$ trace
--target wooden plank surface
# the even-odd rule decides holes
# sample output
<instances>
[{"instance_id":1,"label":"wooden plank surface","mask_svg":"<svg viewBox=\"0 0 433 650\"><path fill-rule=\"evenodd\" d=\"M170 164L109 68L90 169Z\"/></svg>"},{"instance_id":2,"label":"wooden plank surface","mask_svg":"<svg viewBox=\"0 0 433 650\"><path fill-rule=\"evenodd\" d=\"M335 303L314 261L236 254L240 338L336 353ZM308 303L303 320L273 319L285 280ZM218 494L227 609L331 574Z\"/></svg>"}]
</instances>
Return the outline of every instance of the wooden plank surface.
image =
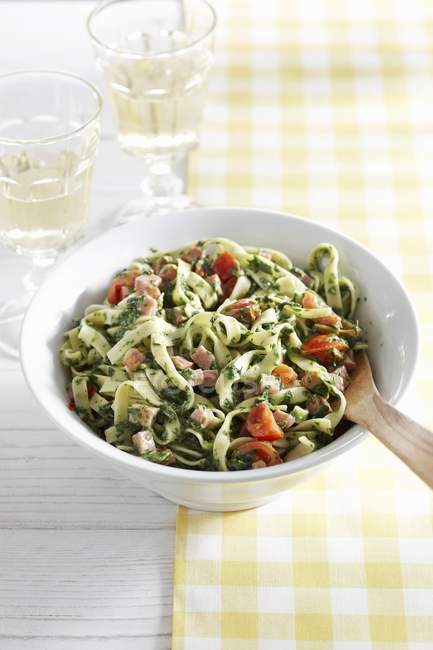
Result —
<instances>
[{"instance_id":1,"label":"wooden plank surface","mask_svg":"<svg viewBox=\"0 0 433 650\"><path fill-rule=\"evenodd\" d=\"M26 386L18 364L0 356L0 650L167 650L170 646L170 634L175 518L175 506L113 472L60 432L41 411ZM54 67L78 73L101 86L84 28L84 19L93 3L79 1L59 2L0 1L0 72L26 67ZM109 111L104 111L102 139L96 169L91 223L93 228L108 219L122 202L137 195L138 184L144 173L141 163L122 154L118 147ZM0 271L19 276L26 263L0 248Z\"/></svg>"}]
</instances>

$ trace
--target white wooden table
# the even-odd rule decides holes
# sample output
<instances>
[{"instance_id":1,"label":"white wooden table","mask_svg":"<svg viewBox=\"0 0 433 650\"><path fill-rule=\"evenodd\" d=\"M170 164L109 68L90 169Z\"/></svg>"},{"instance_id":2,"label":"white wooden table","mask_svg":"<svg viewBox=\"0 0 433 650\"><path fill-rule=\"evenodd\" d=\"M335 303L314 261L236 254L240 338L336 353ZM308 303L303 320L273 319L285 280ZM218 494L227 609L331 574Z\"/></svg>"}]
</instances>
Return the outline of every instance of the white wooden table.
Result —
<instances>
[{"instance_id":1,"label":"white wooden table","mask_svg":"<svg viewBox=\"0 0 433 650\"><path fill-rule=\"evenodd\" d=\"M108 473L106 468L55 428L41 411L27 389L18 364L0 356L0 650L141 650L166 649L170 648L172 584L176 507L161 498L119 476ZM72 0L68 2L0 1L0 72L27 67L48 67L73 71L102 86L85 30L84 19L93 3ZM96 171L92 217L95 222L137 193L138 183L144 172L139 162L120 153L111 119L106 109L103 121L103 134ZM19 270L24 263L0 249L0 272Z\"/></svg>"}]
</instances>

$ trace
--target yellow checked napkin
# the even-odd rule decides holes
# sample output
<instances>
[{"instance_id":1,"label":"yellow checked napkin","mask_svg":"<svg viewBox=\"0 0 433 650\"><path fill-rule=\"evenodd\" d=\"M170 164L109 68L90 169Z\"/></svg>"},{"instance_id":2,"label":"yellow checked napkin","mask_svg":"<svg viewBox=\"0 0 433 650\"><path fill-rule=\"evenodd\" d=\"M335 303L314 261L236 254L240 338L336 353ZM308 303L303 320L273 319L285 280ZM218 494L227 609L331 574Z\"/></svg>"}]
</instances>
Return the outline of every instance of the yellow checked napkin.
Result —
<instances>
[{"instance_id":1,"label":"yellow checked napkin","mask_svg":"<svg viewBox=\"0 0 433 650\"><path fill-rule=\"evenodd\" d=\"M415 648L425 650L433 648L433 553L432 532L433 500L429 491L378 443L370 440L330 465L327 470L272 503L255 510L238 513L206 513L180 508L177 521L173 637L173 650L261 650L335 648L346 650Z\"/></svg>"},{"instance_id":2,"label":"yellow checked napkin","mask_svg":"<svg viewBox=\"0 0 433 650\"><path fill-rule=\"evenodd\" d=\"M244 205L280 209L313 218L363 242L399 276L413 299L421 325L421 352L416 384L403 404L410 416L433 428L433 91L433 3L428 0L361 0L216 0L215 5L220 18L215 69L200 151L193 165L193 190L199 202L208 205ZM220 514L178 509L173 620L173 650L433 650L433 502L431 493L379 443L369 439L327 466L323 473L288 492L278 500L255 511Z\"/></svg>"}]
</instances>

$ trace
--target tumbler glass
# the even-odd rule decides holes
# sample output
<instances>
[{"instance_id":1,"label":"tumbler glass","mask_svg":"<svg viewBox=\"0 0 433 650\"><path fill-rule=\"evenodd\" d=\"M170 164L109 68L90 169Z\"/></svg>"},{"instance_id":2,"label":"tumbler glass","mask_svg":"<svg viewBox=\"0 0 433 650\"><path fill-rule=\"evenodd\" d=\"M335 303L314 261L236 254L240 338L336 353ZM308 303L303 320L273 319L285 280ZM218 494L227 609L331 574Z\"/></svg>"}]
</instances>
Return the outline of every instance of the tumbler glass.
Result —
<instances>
[{"instance_id":1,"label":"tumbler glass","mask_svg":"<svg viewBox=\"0 0 433 650\"><path fill-rule=\"evenodd\" d=\"M23 286L17 287L14 297L5 300L12 278L3 273L0 279L0 349L17 356L19 322L32 295L40 283L45 272L54 263L59 252L75 241L84 229L87 219L93 166L100 134L99 118L102 104L101 96L93 85L73 74L49 70L29 70L0 75L0 242L20 254L29 256L33 263L33 270L23 278Z\"/></svg>"}]
</instances>

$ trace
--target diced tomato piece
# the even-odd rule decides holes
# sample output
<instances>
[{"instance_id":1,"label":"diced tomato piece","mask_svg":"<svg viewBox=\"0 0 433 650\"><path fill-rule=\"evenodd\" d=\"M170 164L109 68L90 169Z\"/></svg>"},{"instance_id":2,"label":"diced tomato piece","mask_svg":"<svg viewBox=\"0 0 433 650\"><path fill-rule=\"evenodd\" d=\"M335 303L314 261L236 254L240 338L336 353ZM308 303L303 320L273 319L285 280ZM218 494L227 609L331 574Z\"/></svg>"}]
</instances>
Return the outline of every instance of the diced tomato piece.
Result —
<instances>
[{"instance_id":1,"label":"diced tomato piece","mask_svg":"<svg viewBox=\"0 0 433 650\"><path fill-rule=\"evenodd\" d=\"M72 411L75 411L76 409L75 401L71 398L68 403L68 409Z\"/></svg>"},{"instance_id":2,"label":"diced tomato piece","mask_svg":"<svg viewBox=\"0 0 433 650\"><path fill-rule=\"evenodd\" d=\"M234 272L237 267L235 257L231 253L227 252L223 252L217 257L212 266L212 272L217 274L220 278L223 283L227 281L234 276Z\"/></svg>"},{"instance_id":3,"label":"diced tomato piece","mask_svg":"<svg viewBox=\"0 0 433 650\"><path fill-rule=\"evenodd\" d=\"M280 364L273 369L272 374L280 379L282 386L288 386L294 383L297 378L297 373L289 366L285 364Z\"/></svg>"},{"instance_id":4,"label":"diced tomato piece","mask_svg":"<svg viewBox=\"0 0 433 650\"><path fill-rule=\"evenodd\" d=\"M135 279L136 275L130 273L115 277L111 283L108 290L108 302L113 305L117 304L125 297L125 293L122 288L132 289L134 287Z\"/></svg>"},{"instance_id":5,"label":"diced tomato piece","mask_svg":"<svg viewBox=\"0 0 433 650\"><path fill-rule=\"evenodd\" d=\"M110 304L118 304L122 299L122 287L124 286L119 279L115 279L111 284L108 290L108 300Z\"/></svg>"},{"instance_id":6,"label":"diced tomato piece","mask_svg":"<svg viewBox=\"0 0 433 650\"><path fill-rule=\"evenodd\" d=\"M334 335L322 334L308 338L302 345L301 352L304 356L313 357L317 359L326 365L332 364L336 359L345 357L342 353L346 353L349 348L348 344L342 339Z\"/></svg>"},{"instance_id":7,"label":"diced tomato piece","mask_svg":"<svg viewBox=\"0 0 433 650\"><path fill-rule=\"evenodd\" d=\"M270 409L266 403L262 402L252 408L248 416L246 426L251 436L260 440L274 441L283 438L284 434L281 428L278 426Z\"/></svg>"},{"instance_id":8,"label":"diced tomato piece","mask_svg":"<svg viewBox=\"0 0 433 650\"><path fill-rule=\"evenodd\" d=\"M283 463L277 451L269 443L256 440L252 440L241 445L234 451L237 456L251 455L252 465L262 460L266 466L270 466Z\"/></svg>"}]
</instances>

